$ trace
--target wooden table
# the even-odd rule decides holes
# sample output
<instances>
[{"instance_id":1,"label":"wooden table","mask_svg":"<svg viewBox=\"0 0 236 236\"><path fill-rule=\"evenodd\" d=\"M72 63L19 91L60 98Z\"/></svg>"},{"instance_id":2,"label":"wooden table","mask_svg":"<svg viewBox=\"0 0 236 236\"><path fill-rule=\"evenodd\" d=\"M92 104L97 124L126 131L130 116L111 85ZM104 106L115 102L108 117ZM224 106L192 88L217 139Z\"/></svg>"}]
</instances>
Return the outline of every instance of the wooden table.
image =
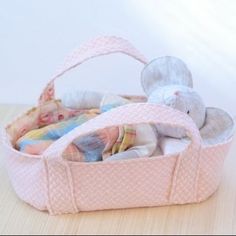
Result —
<instances>
[{"instance_id":1,"label":"wooden table","mask_svg":"<svg viewBox=\"0 0 236 236\"><path fill-rule=\"evenodd\" d=\"M19 200L13 191L3 164L5 156L1 155L0 162L0 187L1 191L0 198L0 234L236 234L236 139L234 139L233 145L226 161L221 185L216 194L204 203L193 205L135 209L105 211L84 213L80 213L76 215L50 216L46 213L38 211ZM0 124L3 125L13 117L29 106L17 105L0 105Z\"/></svg>"}]
</instances>

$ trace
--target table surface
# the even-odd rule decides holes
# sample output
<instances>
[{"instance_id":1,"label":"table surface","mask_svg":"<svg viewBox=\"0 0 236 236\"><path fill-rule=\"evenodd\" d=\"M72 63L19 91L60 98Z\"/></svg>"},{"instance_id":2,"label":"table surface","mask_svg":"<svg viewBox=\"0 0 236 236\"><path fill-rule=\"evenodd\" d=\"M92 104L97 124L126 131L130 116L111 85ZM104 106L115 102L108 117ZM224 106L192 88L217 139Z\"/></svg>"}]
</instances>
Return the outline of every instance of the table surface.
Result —
<instances>
[{"instance_id":1,"label":"table surface","mask_svg":"<svg viewBox=\"0 0 236 236\"><path fill-rule=\"evenodd\" d=\"M0 198L0 234L117 234L213 234L236 234L236 160L235 156L236 152L236 139L234 139L232 147L225 163L223 175L221 184L217 192L209 199L201 204L148 208L102 211L85 213L81 213L74 215L52 216L34 209L17 198L12 188L3 164L6 157L2 154L0 160L0 187L1 191ZM29 107L25 105L0 105L0 124L3 125L27 108Z\"/></svg>"}]
</instances>

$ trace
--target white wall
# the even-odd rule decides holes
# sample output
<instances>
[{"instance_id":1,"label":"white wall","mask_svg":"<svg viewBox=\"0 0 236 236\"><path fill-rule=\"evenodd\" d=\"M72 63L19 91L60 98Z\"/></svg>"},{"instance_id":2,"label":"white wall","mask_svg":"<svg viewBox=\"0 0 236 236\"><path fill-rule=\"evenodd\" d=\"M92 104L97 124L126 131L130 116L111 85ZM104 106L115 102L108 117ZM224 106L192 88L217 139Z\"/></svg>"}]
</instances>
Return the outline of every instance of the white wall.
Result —
<instances>
[{"instance_id":1,"label":"white wall","mask_svg":"<svg viewBox=\"0 0 236 236\"><path fill-rule=\"evenodd\" d=\"M193 74L195 86L208 105L221 107L236 115L236 70L236 1L232 0L127 0L44 0L37 1L26 0L6 0L0 2L0 103L34 103L42 89L56 68L61 63L68 52L86 40L99 35L118 35L128 39L150 59L164 55L173 55L181 58L187 63ZM142 92L139 82L139 76L142 66L127 57L119 55L97 59L85 64L79 69L70 73L57 83L59 96L63 89L74 87L81 89L88 88L94 90L113 91L119 93L132 93L136 94Z\"/></svg>"}]
</instances>

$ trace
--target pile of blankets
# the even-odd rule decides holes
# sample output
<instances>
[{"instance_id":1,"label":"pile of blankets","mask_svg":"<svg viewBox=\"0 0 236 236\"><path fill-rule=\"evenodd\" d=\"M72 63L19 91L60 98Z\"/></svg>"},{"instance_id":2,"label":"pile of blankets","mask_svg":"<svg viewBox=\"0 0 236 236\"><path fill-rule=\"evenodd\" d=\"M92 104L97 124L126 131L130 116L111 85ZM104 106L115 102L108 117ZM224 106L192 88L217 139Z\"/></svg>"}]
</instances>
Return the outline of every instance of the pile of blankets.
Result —
<instances>
[{"instance_id":1,"label":"pile of blankets","mask_svg":"<svg viewBox=\"0 0 236 236\"><path fill-rule=\"evenodd\" d=\"M90 134L76 138L67 148L63 155L65 159L73 161L90 162L114 160L127 159L152 156L156 149L157 143L157 133L154 126L147 124L142 124L138 125L128 125L106 128ZM129 102L130 101L118 96L110 95L105 95L101 102L99 107L85 110L84 112L73 118L53 124L51 124L41 128L32 130L17 140L16 145L17 149L23 152L36 155L42 154L53 142L80 125L102 113L111 109Z\"/></svg>"}]
</instances>

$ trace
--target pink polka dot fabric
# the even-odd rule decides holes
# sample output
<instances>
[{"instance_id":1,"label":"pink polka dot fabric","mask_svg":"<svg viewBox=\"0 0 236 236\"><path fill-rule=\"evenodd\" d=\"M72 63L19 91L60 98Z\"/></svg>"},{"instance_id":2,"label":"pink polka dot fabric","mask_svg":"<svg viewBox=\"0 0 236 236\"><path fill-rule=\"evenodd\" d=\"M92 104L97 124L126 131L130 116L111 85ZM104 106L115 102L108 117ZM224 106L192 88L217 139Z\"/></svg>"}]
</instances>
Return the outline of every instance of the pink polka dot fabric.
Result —
<instances>
[{"instance_id":1,"label":"pink polka dot fabric","mask_svg":"<svg viewBox=\"0 0 236 236\"><path fill-rule=\"evenodd\" d=\"M20 152L13 148L11 135L7 131L7 127L2 134L3 148L6 154L6 167L14 189L19 198L38 209L47 211L51 214L77 213L81 211L86 211L153 206L159 206L177 204L195 203L205 200L215 192L219 185L225 159L232 140L209 146L203 146L199 131L191 119L185 114L168 107L143 103L135 103L122 106L102 114L73 130L55 142L41 155L31 155ZM74 138L108 127L129 124L139 124L141 123L167 124L171 126L184 128L191 142L183 152L164 156L151 157L129 160L106 162L85 163L68 161L62 158L62 153ZM100 37L84 45L69 56L64 65L53 77L42 93L39 100L39 106L54 99L54 80L73 68L93 57L119 52L129 55L145 64L147 60L126 40L116 37ZM17 118L14 123L17 124Z\"/></svg>"}]
</instances>

